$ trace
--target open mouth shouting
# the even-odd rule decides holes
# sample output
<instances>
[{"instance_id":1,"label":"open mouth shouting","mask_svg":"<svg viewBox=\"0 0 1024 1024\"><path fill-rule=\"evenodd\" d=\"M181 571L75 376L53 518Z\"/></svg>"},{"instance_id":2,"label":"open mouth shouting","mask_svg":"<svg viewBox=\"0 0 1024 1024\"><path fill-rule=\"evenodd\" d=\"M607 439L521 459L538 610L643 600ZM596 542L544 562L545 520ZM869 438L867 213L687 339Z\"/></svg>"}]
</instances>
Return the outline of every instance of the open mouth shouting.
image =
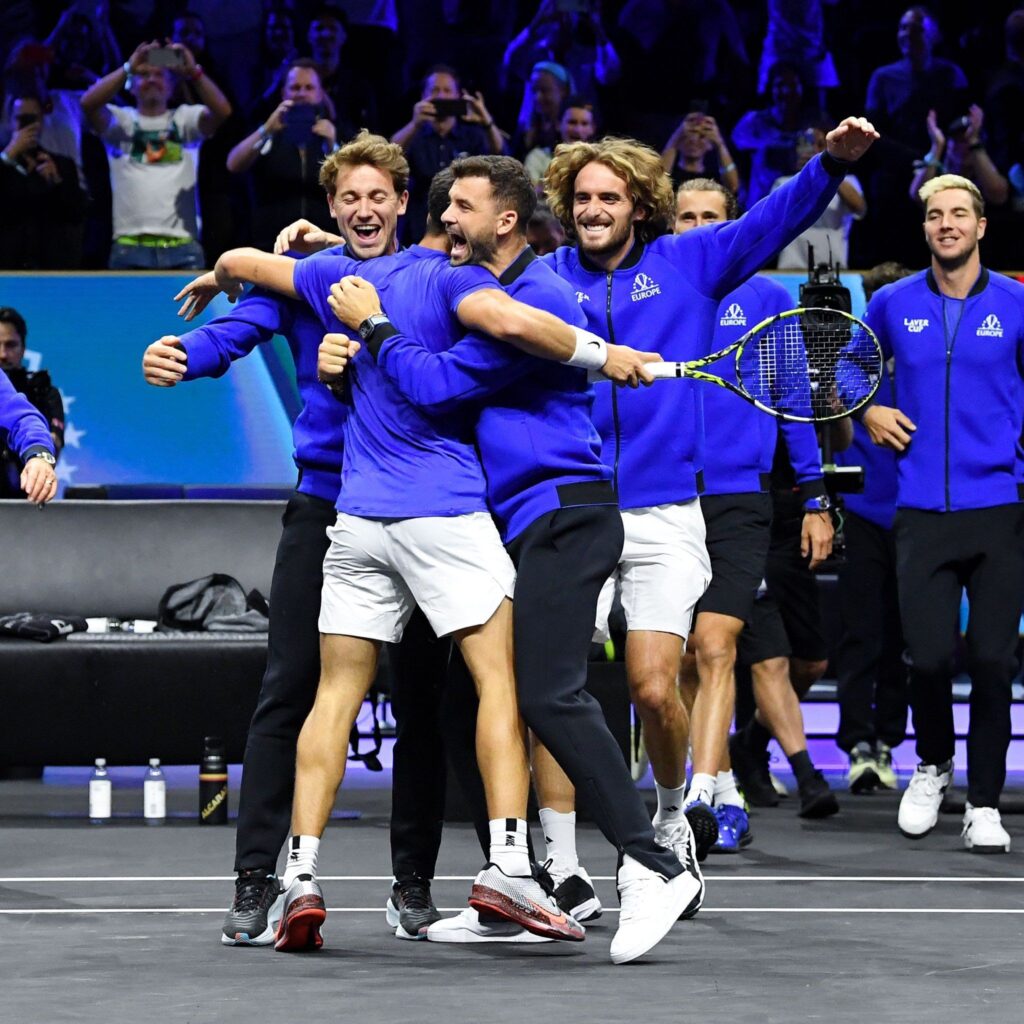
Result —
<instances>
[{"instance_id":1,"label":"open mouth shouting","mask_svg":"<svg viewBox=\"0 0 1024 1024\"><path fill-rule=\"evenodd\" d=\"M463 234L456 228L449 224L447 231L451 244L450 256L452 264L459 264L467 261L471 254L471 247Z\"/></svg>"}]
</instances>

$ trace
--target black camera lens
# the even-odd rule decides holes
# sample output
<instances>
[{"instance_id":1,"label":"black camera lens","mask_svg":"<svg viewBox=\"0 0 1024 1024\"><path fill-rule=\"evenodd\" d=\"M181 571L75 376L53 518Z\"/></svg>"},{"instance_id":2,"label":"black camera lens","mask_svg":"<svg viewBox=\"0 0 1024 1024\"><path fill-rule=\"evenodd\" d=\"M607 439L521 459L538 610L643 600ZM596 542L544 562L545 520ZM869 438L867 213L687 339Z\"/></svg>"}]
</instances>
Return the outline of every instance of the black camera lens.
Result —
<instances>
[{"instance_id":1,"label":"black camera lens","mask_svg":"<svg viewBox=\"0 0 1024 1024\"><path fill-rule=\"evenodd\" d=\"M946 133L948 137L961 137L966 133L970 126L971 122L969 117L965 115L955 119L949 126Z\"/></svg>"}]
</instances>

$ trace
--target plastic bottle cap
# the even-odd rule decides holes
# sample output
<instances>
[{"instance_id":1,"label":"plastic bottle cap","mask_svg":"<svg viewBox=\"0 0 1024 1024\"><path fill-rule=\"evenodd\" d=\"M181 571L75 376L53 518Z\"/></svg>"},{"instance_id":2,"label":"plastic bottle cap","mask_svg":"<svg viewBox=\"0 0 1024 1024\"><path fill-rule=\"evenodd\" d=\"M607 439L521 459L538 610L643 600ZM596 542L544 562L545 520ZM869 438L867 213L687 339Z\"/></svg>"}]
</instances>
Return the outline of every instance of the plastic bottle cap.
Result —
<instances>
[{"instance_id":1,"label":"plastic bottle cap","mask_svg":"<svg viewBox=\"0 0 1024 1024\"><path fill-rule=\"evenodd\" d=\"M97 758L95 761L95 766L99 768L101 767L105 767L107 762L105 758Z\"/></svg>"},{"instance_id":2,"label":"plastic bottle cap","mask_svg":"<svg viewBox=\"0 0 1024 1024\"><path fill-rule=\"evenodd\" d=\"M149 763L150 767L157 768L160 766L160 760L157 758L150 758Z\"/></svg>"}]
</instances>

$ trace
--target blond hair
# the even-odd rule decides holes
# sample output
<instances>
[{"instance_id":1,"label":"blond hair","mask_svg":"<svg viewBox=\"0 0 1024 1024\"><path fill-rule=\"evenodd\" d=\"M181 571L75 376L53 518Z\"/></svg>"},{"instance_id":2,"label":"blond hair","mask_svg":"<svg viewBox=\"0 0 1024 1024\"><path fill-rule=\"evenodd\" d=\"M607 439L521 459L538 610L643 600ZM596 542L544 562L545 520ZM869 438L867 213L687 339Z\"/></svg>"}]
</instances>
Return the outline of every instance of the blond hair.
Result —
<instances>
[{"instance_id":1,"label":"blond hair","mask_svg":"<svg viewBox=\"0 0 1024 1024\"><path fill-rule=\"evenodd\" d=\"M976 215L979 219L984 216L984 199L977 185L966 177L954 174L942 174L927 181L918 191L918 196L927 212L928 199L942 191L952 189L961 189L966 191L972 196L972 202Z\"/></svg>"},{"instance_id":2,"label":"blond hair","mask_svg":"<svg viewBox=\"0 0 1024 1024\"><path fill-rule=\"evenodd\" d=\"M642 243L669 232L673 218L675 205L671 182L662 165L660 155L650 147L633 139L609 137L597 142L579 142L558 145L545 176L544 187L550 208L568 232L574 231L573 204L576 178L585 165L595 162L602 164L626 182L627 189L637 209L644 212L644 217L635 222L634 229L637 237Z\"/></svg>"},{"instance_id":3,"label":"blond hair","mask_svg":"<svg viewBox=\"0 0 1024 1024\"><path fill-rule=\"evenodd\" d=\"M319 182L330 196L335 196L337 174L344 169L366 165L390 175L396 193L400 195L407 190L410 176L410 168L402 148L381 136L370 133L367 129L362 129L352 140L326 157L320 167Z\"/></svg>"}]
</instances>

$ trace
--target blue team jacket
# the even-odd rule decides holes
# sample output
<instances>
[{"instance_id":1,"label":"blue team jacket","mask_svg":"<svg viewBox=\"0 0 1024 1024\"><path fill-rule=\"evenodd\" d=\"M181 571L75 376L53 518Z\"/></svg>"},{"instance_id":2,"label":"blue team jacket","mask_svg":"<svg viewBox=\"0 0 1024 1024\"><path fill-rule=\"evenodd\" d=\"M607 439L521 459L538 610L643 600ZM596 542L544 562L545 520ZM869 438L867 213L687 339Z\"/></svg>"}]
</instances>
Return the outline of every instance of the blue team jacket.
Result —
<instances>
[{"instance_id":1,"label":"blue team jacket","mask_svg":"<svg viewBox=\"0 0 1024 1024\"><path fill-rule=\"evenodd\" d=\"M722 387L699 385L703 390L703 413L706 449L710 454L704 468L704 493L714 495L767 491L780 422ZM767 278L755 276L724 298L718 307L711 348L715 351L727 347L763 320L791 308L793 300L783 286ZM783 422L781 428L787 451L803 496L810 497L825 493L816 434L812 424ZM709 372L736 383L735 356L728 356L706 367Z\"/></svg>"},{"instance_id":2,"label":"blue team jacket","mask_svg":"<svg viewBox=\"0 0 1024 1024\"><path fill-rule=\"evenodd\" d=\"M6 431L6 445L23 460L42 451L54 454L54 444L45 418L23 395L16 391L5 373L0 372L0 431Z\"/></svg>"},{"instance_id":3,"label":"blue team jacket","mask_svg":"<svg viewBox=\"0 0 1024 1024\"><path fill-rule=\"evenodd\" d=\"M782 247L815 222L830 202L849 167L824 155L810 160L803 170L737 220L710 225L681 234L660 237L645 245L638 242L618 268L609 274L586 259L576 248L562 247L549 257L559 275L572 284L589 328L611 342L659 352L668 361L687 361L708 355L714 331L714 320L720 300L751 276ZM593 416L602 440L602 458L612 471L623 509L689 501L699 494L704 460L702 400L709 385L683 379L662 382L634 391L599 383Z\"/></svg>"},{"instance_id":4,"label":"blue team jacket","mask_svg":"<svg viewBox=\"0 0 1024 1024\"><path fill-rule=\"evenodd\" d=\"M444 414L465 403L482 402L476 424L476 439L486 478L488 502L507 543L539 517L555 508L616 503L609 481L612 474L600 459L600 439L591 419L593 388L588 385L585 371L534 357L485 336L470 334L445 352L433 352L418 338L396 333L379 348L378 364L412 402L429 413ZM579 327L584 323L571 289L526 248L497 281L517 300L547 311Z\"/></svg>"},{"instance_id":5,"label":"blue team jacket","mask_svg":"<svg viewBox=\"0 0 1024 1024\"><path fill-rule=\"evenodd\" d=\"M1020 442L1024 417L1024 285L983 269L965 301L943 297L930 269L880 289L871 300L865 318L879 336L885 357L895 356L895 403L918 427L906 451L897 457L898 477L897 506L936 511L956 511L1014 503L1022 499L1022 451Z\"/></svg>"},{"instance_id":6,"label":"blue team jacket","mask_svg":"<svg viewBox=\"0 0 1024 1024\"><path fill-rule=\"evenodd\" d=\"M339 492L346 407L317 378L317 352L325 331L316 314L302 302L285 298L257 288L251 291L225 315L217 317L182 337L183 347L188 356L186 380L222 376L234 360L245 356L278 333L285 337L295 362L297 382L303 406L293 426L294 460L301 473L298 491L335 503Z\"/></svg>"}]
</instances>

